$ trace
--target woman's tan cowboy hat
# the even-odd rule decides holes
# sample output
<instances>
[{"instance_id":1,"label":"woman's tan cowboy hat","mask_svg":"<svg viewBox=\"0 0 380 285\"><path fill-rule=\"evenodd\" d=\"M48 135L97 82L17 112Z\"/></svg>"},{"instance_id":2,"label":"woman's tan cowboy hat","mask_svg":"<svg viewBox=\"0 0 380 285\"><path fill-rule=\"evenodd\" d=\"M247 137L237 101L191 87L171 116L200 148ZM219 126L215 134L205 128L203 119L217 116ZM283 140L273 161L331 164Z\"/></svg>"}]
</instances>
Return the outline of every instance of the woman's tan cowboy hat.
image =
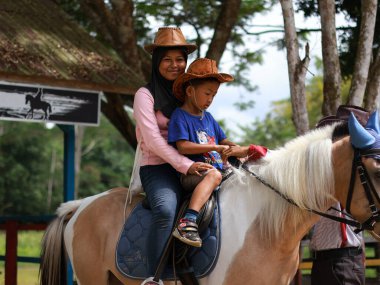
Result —
<instances>
[{"instance_id":1,"label":"woman's tan cowboy hat","mask_svg":"<svg viewBox=\"0 0 380 285\"><path fill-rule=\"evenodd\" d=\"M187 43L183 34L180 28L176 27L163 27L159 28L154 40L154 43L146 45L145 45L144 49L151 54L152 54L154 49L158 47L185 47L187 50L187 54L191 53L197 49L197 46L194 44Z\"/></svg>"},{"instance_id":2,"label":"woman's tan cowboy hat","mask_svg":"<svg viewBox=\"0 0 380 285\"><path fill-rule=\"evenodd\" d=\"M231 75L224 73L219 73L217 68L216 61L210 59L204 58L199 58L192 62L189 66L186 72L180 75L175 81L173 85L173 93L176 97L178 99L182 102L184 102L185 95L185 91L183 87L184 83L185 83L193 79L206 78L213 78L217 79L220 83L229 82L233 81L234 79Z\"/></svg>"}]
</instances>

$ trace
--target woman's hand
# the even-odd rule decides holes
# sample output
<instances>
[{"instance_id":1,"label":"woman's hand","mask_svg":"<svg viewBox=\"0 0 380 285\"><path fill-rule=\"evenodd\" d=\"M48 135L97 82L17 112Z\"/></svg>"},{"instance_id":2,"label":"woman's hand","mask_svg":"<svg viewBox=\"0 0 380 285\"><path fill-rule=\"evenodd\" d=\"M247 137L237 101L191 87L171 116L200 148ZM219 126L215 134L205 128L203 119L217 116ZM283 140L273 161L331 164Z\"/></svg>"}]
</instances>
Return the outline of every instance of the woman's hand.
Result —
<instances>
[{"instance_id":1,"label":"woman's hand","mask_svg":"<svg viewBox=\"0 0 380 285\"><path fill-rule=\"evenodd\" d=\"M213 168L213 166L207 163L199 162L194 162L190 167L187 173L189 176L189 174L194 175L202 176L200 172L202 172Z\"/></svg>"}]
</instances>

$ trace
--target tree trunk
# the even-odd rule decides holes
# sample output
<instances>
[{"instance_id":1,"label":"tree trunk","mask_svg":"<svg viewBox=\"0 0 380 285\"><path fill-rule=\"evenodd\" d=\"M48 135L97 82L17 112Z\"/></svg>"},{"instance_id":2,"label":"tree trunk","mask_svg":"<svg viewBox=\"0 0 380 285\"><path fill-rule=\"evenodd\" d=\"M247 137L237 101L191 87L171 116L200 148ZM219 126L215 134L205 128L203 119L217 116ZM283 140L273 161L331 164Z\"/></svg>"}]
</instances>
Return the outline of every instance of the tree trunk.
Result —
<instances>
[{"instance_id":1,"label":"tree trunk","mask_svg":"<svg viewBox=\"0 0 380 285\"><path fill-rule=\"evenodd\" d=\"M380 48L378 48L377 55L374 61L371 66L370 71L369 79L367 85L365 97L365 108L371 111L375 110L375 109L379 108L380 86Z\"/></svg>"},{"instance_id":2,"label":"tree trunk","mask_svg":"<svg viewBox=\"0 0 380 285\"><path fill-rule=\"evenodd\" d=\"M97 32L116 50L123 60L125 64L133 68L135 73L146 81L150 74L150 61L146 59L150 56L137 45L137 38L134 27L133 18L133 14L134 4L132 0L125 0L121 1L115 0L109 0L110 6L106 6L105 1L101 0L80 0L82 9L91 20ZM134 124L128 115L124 108L124 102L118 94L106 94L107 101L102 101L101 111L110 121L132 147L137 147L134 128ZM146 67L143 70L142 66Z\"/></svg>"},{"instance_id":3,"label":"tree trunk","mask_svg":"<svg viewBox=\"0 0 380 285\"><path fill-rule=\"evenodd\" d=\"M214 31L213 37L209 46L209 48L206 54L206 57L214 60L217 62L219 62L222 56L228 42L230 38L232 30L236 24L239 14L241 4L241 0L231 0L227 1L222 1L222 5L221 10L217 19Z\"/></svg>"},{"instance_id":4,"label":"tree trunk","mask_svg":"<svg viewBox=\"0 0 380 285\"><path fill-rule=\"evenodd\" d=\"M360 106L362 105L367 82L368 75L372 53L372 49L374 32L376 20L377 4L377 0L367 0L365 1L361 1L362 11L362 21L361 23L359 39L355 65L349 97L349 104Z\"/></svg>"},{"instance_id":5,"label":"tree trunk","mask_svg":"<svg viewBox=\"0 0 380 285\"><path fill-rule=\"evenodd\" d=\"M305 49L305 58L301 61L298 51L298 43L295 25L293 4L291 0L280 0L283 15L285 32L285 41L287 52L288 71L292 105L293 115L292 119L296 129L297 135L302 135L309 129L308 112L307 114L305 91L305 78L308 66L310 60L309 55L309 49L308 44Z\"/></svg>"},{"instance_id":6,"label":"tree trunk","mask_svg":"<svg viewBox=\"0 0 380 285\"><path fill-rule=\"evenodd\" d=\"M105 39L112 44L112 46L122 58L125 63L129 66L133 66L136 75L143 77L144 75L139 54L139 48L137 44L137 39L134 27L133 16L134 4L132 0L110 0L111 7L105 5L105 0L81 0L81 5L83 10L91 19L98 33Z\"/></svg>"},{"instance_id":7,"label":"tree trunk","mask_svg":"<svg viewBox=\"0 0 380 285\"><path fill-rule=\"evenodd\" d=\"M124 108L123 100L119 94L113 94L105 93L106 101L102 100L101 108L102 112L116 128L123 136L130 145L135 149L137 145L137 141L135 133L135 126L133 122Z\"/></svg>"},{"instance_id":8,"label":"tree trunk","mask_svg":"<svg viewBox=\"0 0 380 285\"><path fill-rule=\"evenodd\" d=\"M325 116L335 114L338 107L341 103L341 93L340 89L341 81L341 74L338 51L337 45L335 21L335 1L318 0L321 19L322 41L323 72L323 97L322 114Z\"/></svg>"}]
</instances>

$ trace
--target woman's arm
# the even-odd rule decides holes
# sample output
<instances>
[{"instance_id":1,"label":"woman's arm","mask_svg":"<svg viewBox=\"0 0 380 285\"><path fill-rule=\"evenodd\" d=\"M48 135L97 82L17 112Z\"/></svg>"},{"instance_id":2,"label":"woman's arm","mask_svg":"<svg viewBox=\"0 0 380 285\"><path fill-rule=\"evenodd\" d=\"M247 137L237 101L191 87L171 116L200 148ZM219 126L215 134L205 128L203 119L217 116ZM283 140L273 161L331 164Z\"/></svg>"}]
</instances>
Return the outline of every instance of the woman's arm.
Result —
<instances>
[{"instance_id":1,"label":"woman's arm","mask_svg":"<svg viewBox=\"0 0 380 285\"><path fill-rule=\"evenodd\" d=\"M140 131L144 143L149 150L173 166L178 171L184 174L186 174L191 166L194 162L188 158L178 153L178 151L167 143L166 139L161 134L158 125L154 109L154 100L149 91L145 88L140 88L135 95L133 108L134 110L134 116L136 120L136 124Z\"/></svg>"}]
</instances>

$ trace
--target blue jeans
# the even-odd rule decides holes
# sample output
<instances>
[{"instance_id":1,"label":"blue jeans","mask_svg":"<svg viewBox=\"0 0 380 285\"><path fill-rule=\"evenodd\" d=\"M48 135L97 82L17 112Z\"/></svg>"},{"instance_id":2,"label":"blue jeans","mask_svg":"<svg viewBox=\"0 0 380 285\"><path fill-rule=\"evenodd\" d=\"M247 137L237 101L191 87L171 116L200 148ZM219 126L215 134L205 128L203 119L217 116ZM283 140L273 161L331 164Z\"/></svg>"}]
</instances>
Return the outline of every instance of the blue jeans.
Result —
<instances>
[{"instance_id":1,"label":"blue jeans","mask_svg":"<svg viewBox=\"0 0 380 285\"><path fill-rule=\"evenodd\" d=\"M176 215L179 209L182 196L182 189L178 174L174 168L168 164L163 164L159 165L148 165L140 167L140 176L143 188L146 193L152 212L152 224L147 238L148 268L149 274L154 275L164 248L172 232L175 221Z\"/></svg>"}]
</instances>

